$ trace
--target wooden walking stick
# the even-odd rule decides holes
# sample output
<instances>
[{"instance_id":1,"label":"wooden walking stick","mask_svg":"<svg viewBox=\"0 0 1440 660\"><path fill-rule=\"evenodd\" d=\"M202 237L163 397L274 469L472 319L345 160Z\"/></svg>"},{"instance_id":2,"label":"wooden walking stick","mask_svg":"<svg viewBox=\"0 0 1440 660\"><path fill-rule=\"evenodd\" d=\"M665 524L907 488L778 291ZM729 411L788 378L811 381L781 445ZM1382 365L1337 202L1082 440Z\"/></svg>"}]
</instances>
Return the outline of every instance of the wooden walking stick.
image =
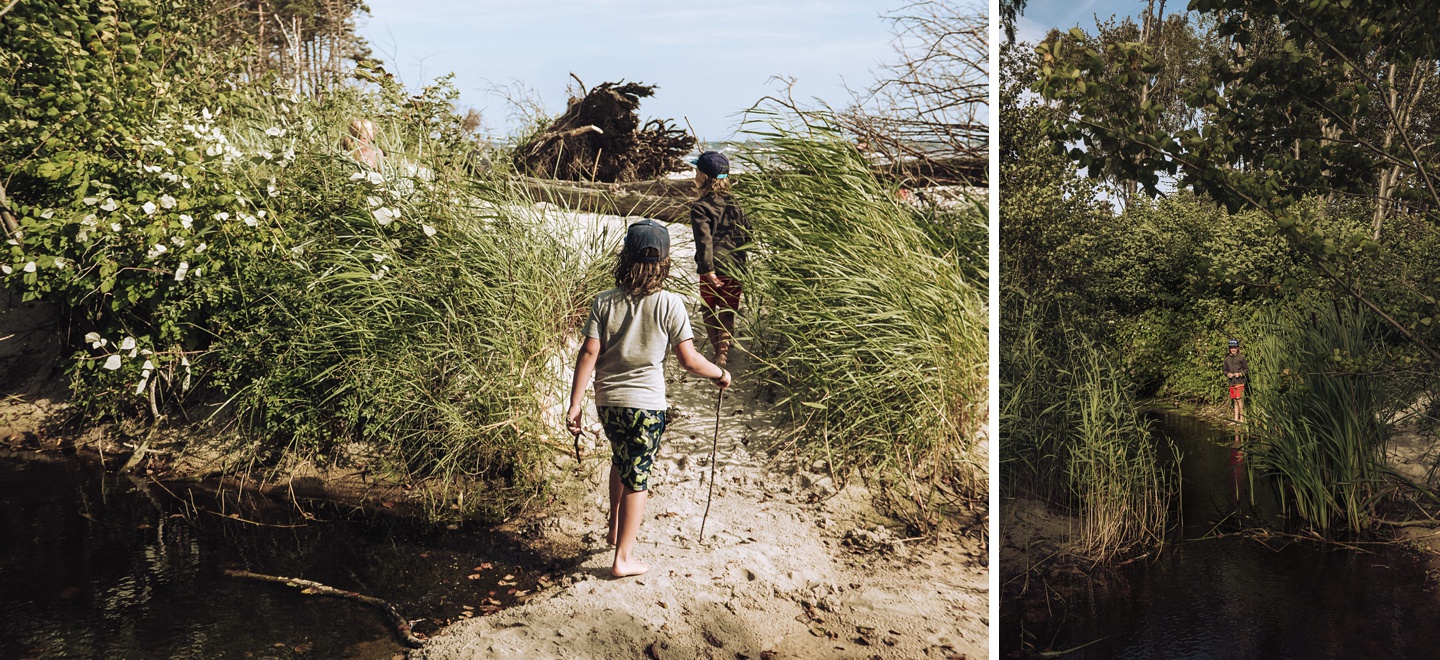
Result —
<instances>
[{"instance_id":1,"label":"wooden walking stick","mask_svg":"<svg viewBox=\"0 0 1440 660\"><path fill-rule=\"evenodd\" d=\"M710 508L713 495L713 489L715 477L715 463L716 451L718 444L718 431L720 419L721 407L721 403L723 400L724 389L720 389L717 394L717 398L714 435L712 439L712 452L710 458L711 470L709 491L707 495L707 502L704 515L702 518L702 523L699 540L703 543L705 526Z\"/></svg>"}]
</instances>

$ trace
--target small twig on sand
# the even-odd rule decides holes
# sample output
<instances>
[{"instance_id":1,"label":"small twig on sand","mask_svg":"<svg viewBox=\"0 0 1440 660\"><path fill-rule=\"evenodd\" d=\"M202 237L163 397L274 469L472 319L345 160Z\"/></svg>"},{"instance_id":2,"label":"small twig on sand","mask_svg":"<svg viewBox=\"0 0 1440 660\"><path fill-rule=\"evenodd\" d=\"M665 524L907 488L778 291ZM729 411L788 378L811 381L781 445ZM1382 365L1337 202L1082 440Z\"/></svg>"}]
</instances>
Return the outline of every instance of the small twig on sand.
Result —
<instances>
[{"instance_id":1,"label":"small twig on sand","mask_svg":"<svg viewBox=\"0 0 1440 660\"><path fill-rule=\"evenodd\" d=\"M412 632L408 620L404 618L395 606L383 600L351 591L340 590L317 582L303 579L254 573L245 571L226 570L225 574L229 576L282 584L303 589L300 593L307 594L333 596L354 600L380 609L386 613L397 635L410 648L421 648L426 641Z\"/></svg>"}]
</instances>

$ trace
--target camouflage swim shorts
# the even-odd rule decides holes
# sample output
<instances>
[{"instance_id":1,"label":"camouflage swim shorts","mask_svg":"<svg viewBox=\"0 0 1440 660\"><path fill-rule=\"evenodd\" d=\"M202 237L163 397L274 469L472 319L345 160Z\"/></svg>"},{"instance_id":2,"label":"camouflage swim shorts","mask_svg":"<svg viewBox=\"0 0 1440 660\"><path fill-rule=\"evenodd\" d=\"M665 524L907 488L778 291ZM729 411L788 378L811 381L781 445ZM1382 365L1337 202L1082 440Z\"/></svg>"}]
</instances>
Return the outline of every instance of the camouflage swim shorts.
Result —
<instances>
[{"instance_id":1,"label":"camouflage swim shorts","mask_svg":"<svg viewBox=\"0 0 1440 660\"><path fill-rule=\"evenodd\" d=\"M633 408L602 406L597 409L602 425L612 447L612 464L618 469L621 482L632 491L647 491L649 474L666 425L665 411L647 410Z\"/></svg>"}]
</instances>

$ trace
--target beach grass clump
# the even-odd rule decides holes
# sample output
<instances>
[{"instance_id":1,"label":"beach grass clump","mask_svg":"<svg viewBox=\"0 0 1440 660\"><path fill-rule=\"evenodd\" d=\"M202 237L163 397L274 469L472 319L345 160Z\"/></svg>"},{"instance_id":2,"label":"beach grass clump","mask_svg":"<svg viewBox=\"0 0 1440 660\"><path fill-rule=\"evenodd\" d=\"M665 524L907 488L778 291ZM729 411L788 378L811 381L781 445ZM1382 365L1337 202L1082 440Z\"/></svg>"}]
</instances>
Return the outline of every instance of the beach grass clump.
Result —
<instances>
[{"instance_id":1,"label":"beach grass clump","mask_svg":"<svg viewBox=\"0 0 1440 660\"><path fill-rule=\"evenodd\" d=\"M802 450L826 460L839 475L856 469L879 484L883 502L921 528L931 528L944 508L984 500L987 461L975 451L977 435L986 421L987 341L984 226L987 213L981 200L953 207L909 203L900 193L899 184L878 179L864 156L820 113L802 113L797 117L755 112L748 123L750 135L763 145L737 191L753 225L753 251L745 281L753 315L748 345L757 366L755 376L774 387L777 405L793 422L791 438Z\"/></svg>"},{"instance_id":2,"label":"beach grass clump","mask_svg":"<svg viewBox=\"0 0 1440 660\"><path fill-rule=\"evenodd\" d=\"M1412 400L1411 393L1401 392L1386 384L1404 382L1394 370L1380 368L1390 358L1379 321L1353 304L1332 302L1305 309L1278 309L1262 315L1256 322L1258 338L1250 343L1250 383L1247 387L1247 410L1259 441L1252 451L1251 469L1277 480L1283 506L1316 531L1326 534L1341 528L1362 532L1374 524L1375 506L1384 493L1384 449L1388 431L1386 423L1396 407Z\"/></svg>"},{"instance_id":3,"label":"beach grass clump","mask_svg":"<svg viewBox=\"0 0 1440 660\"><path fill-rule=\"evenodd\" d=\"M1102 562L1139 545L1161 542L1169 520L1169 509L1176 483L1174 475L1161 465L1149 423L1140 412L1118 358L1057 319L1047 317L1021 294L1012 292L1002 324L1006 339L1001 351L1001 491L1008 497L1034 497L1074 513L1069 552Z\"/></svg>"},{"instance_id":4,"label":"beach grass clump","mask_svg":"<svg viewBox=\"0 0 1440 660\"><path fill-rule=\"evenodd\" d=\"M360 97L346 105L340 98L290 107L289 124L310 126L313 140L301 144L277 183L277 194L266 202L284 213L288 243L250 263L240 278L249 302L214 319L223 332L210 362L227 386L228 406L240 441L252 447L253 466L282 468L300 461L358 466L402 483L423 484L431 514L499 518L544 490L554 420L547 417L563 386L559 365L590 301L605 283L604 240L575 243L560 236L546 212L502 182L474 179L452 145L404 123L415 118L372 110L385 160L376 168L363 167L340 148L349 118L368 111ZM239 144L252 137L237 129Z\"/></svg>"}]
</instances>

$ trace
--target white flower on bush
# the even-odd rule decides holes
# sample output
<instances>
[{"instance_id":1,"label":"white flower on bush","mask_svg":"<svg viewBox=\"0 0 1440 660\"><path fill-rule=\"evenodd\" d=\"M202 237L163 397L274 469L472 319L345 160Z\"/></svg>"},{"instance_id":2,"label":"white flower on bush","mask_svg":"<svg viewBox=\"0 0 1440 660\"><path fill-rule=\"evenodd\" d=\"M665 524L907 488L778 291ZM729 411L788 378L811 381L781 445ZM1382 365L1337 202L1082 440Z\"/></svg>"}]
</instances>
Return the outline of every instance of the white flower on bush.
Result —
<instances>
[{"instance_id":1,"label":"white flower on bush","mask_svg":"<svg viewBox=\"0 0 1440 660\"><path fill-rule=\"evenodd\" d=\"M134 350L137 345L135 338L127 336L121 342L118 347L118 350Z\"/></svg>"},{"instance_id":2,"label":"white flower on bush","mask_svg":"<svg viewBox=\"0 0 1440 660\"><path fill-rule=\"evenodd\" d=\"M366 199L368 205L373 208L381 206L385 202L381 198L373 196L367 196Z\"/></svg>"},{"instance_id":3,"label":"white flower on bush","mask_svg":"<svg viewBox=\"0 0 1440 660\"><path fill-rule=\"evenodd\" d=\"M187 229L191 229L193 225L193 217L187 214L180 214L179 217L181 224L182 228Z\"/></svg>"},{"instance_id":4,"label":"white flower on bush","mask_svg":"<svg viewBox=\"0 0 1440 660\"><path fill-rule=\"evenodd\" d=\"M151 201L147 201L143 206L142 204L142 209L147 216L154 214L158 207Z\"/></svg>"},{"instance_id":5,"label":"white flower on bush","mask_svg":"<svg viewBox=\"0 0 1440 660\"><path fill-rule=\"evenodd\" d=\"M435 236L437 232L436 228L427 224L422 225L423 231L427 237L431 237Z\"/></svg>"},{"instance_id":6,"label":"white flower on bush","mask_svg":"<svg viewBox=\"0 0 1440 660\"><path fill-rule=\"evenodd\" d=\"M0 273L7 275L13 274L13 269L10 265L6 264L0 264Z\"/></svg>"},{"instance_id":7,"label":"white flower on bush","mask_svg":"<svg viewBox=\"0 0 1440 660\"><path fill-rule=\"evenodd\" d=\"M178 236L171 237L171 243L178 247L182 247L187 243L183 238Z\"/></svg>"},{"instance_id":8,"label":"white flower on bush","mask_svg":"<svg viewBox=\"0 0 1440 660\"><path fill-rule=\"evenodd\" d=\"M284 136L286 132L284 129L277 127L272 127L265 130L266 134L273 137L280 137Z\"/></svg>"},{"instance_id":9,"label":"white flower on bush","mask_svg":"<svg viewBox=\"0 0 1440 660\"><path fill-rule=\"evenodd\" d=\"M142 165L142 169L147 173L156 173L160 172L163 168L157 165Z\"/></svg>"},{"instance_id":10,"label":"white flower on bush","mask_svg":"<svg viewBox=\"0 0 1440 660\"><path fill-rule=\"evenodd\" d=\"M375 262L382 262L390 257L388 255L380 253L372 253L372 257Z\"/></svg>"},{"instance_id":11,"label":"white flower on bush","mask_svg":"<svg viewBox=\"0 0 1440 660\"><path fill-rule=\"evenodd\" d=\"M230 213L222 211L213 215L214 219L220 222L226 222L230 217Z\"/></svg>"},{"instance_id":12,"label":"white flower on bush","mask_svg":"<svg viewBox=\"0 0 1440 660\"><path fill-rule=\"evenodd\" d=\"M91 347L97 349L106 345L108 341L102 337L96 332L90 332L83 338L86 342L90 343Z\"/></svg>"},{"instance_id":13,"label":"white flower on bush","mask_svg":"<svg viewBox=\"0 0 1440 660\"><path fill-rule=\"evenodd\" d=\"M165 209L173 209L176 205L176 200L172 196L166 195L162 195L159 199L160 206Z\"/></svg>"},{"instance_id":14,"label":"white flower on bush","mask_svg":"<svg viewBox=\"0 0 1440 660\"><path fill-rule=\"evenodd\" d=\"M279 197L279 189L277 186L276 181L273 177L269 182L267 186L267 192L270 197Z\"/></svg>"},{"instance_id":15,"label":"white flower on bush","mask_svg":"<svg viewBox=\"0 0 1440 660\"><path fill-rule=\"evenodd\" d=\"M95 197L86 197L81 200L87 206L93 206L98 203L98 199Z\"/></svg>"},{"instance_id":16,"label":"white flower on bush","mask_svg":"<svg viewBox=\"0 0 1440 660\"><path fill-rule=\"evenodd\" d=\"M247 214L241 213L238 217L248 226L253 227L257 226L259 220L254 216Z\"/></svg>"},{"instance_id":17,"label":"white flower on bush","mask_svg":"<svg viewBox=\"0 0 1440 660\"><path fill-rule=\"evenodd\" d=\"M174 173L169 172L165 172L159 175L161 179L171 183L177 183L181 181L181 177ZM188 182L186 183L187 187L188 187Z\"/></svg>"},{"instance_id":18,"label":"white flower on bush","mask_svg":"<svg viewBox=\"0 0 1440 660\"><path fill-rule=\"evenodd\" d=\"M174 277L174 281L180 282L184 280L189 269L189 263L182 261L177 268Z\"/></svg>"},{"instance_id":19,"label":"white flower on bush","mask_svg":"<svg viewBox=\"0 0 1440 660\"><path fill-rule=\"evenodd\" d=\"M372 214L377 222L383 226L390 224L394 220L398 218L400 214L398 210L386 207L382 207L373 211Z\"/></svg>"},{"instance_id":20,"label":"white flower on bush","mask_svg":"<svg viewBox=\"0 0 1440 660\"><path fill-rule=\"evenodd\" d=\"M365 172L354 172L348 179L352 181L357 181L365 178Z\"/></svg>"},{"instance_id":21,"label":"white flower on bush","mask_svg":"<svg viewBox=\"0 0 1440 660\"><path fill-rule=\"evenodd\" d=\"M378 185L384 183L384 177L378 172L372 171L367 175L367 179L371 184Z\"/></svg>"},{"instance_id":22,"label":"white flower on bush","mask_svg":"<svg viewBox=\"0 0 1440 660\"><path fill-rule=\"evenodd\" d=\"M35 261L28 261L24 266L22 270L26 273L32 273L36 272L37 265Z\"/></svg>"},{"instance_id":23,"label":"white flower on bush","mask_svg":"<svg viewBox=\"0 0 1440 660\"><path fill-rule=\"evenodd\" d=\"M212 114L208 108L202 108L202 116L206 121L210 121L212 118Z\"/></svg>"},{"instance_id":24,"label":"white flower on bush","mask_svg":"<svg viewBox=\"0 0 1440 660\"><path fill-rule=\"evenodd\" d=\"M235 195L235 201L238 207L244 208L248 203L248 202L244 197L240 195L239 191L236 191Z\"/></svg>"},{"instance_id":25,"label":"white flower on bush","mask_svg":"<svg viewBox=\"0 0 1440 660\"><path fill-rule=\"evenodd\" d=\"M118 208L118 204L111 198L107 198L105 202L100 206L101 209L108 212L113 212Z\"/></svg>"},{"instance_id":26,"label":"white flower on bush","mask_svg":"<svg viewBox=\"0 0 1440 660\"><path fill-rule=\"evenodd\" d=\"M54 266L61 269L66 268L70 265L69 261L62 257L56 257L54 260Z\"/></svg>"},{"instance_id":27,"label":"white flower on bush","mask_svg":"<svg viewBox=\"0 0 1440 660\"><path fill-rule=\"evenodd\" d=\"M381 270L377 271L371 275L371 280L379 280L387 274L389 270L389 266L382 265Z\"/></svg>"},{"instance_id":28,"label":"white flower on bush","mask_svg":"<svg viewBox=\"0 0 1440 660\"><path fill-rule=\"evenodd\" d=\"M157 243L148 250L146 256L147 259L155 259L167 252L168 248L162 243Z\"/></svg>"},{"instance_id":29,"label":"white flower on bush","mask_svg":"<svg viewBox=\"0 0 1440 660\"><path fill-rule=\"evenodd\" d=\"M112 371L120 368L122 361L121 357L117 354L113 354L108 357L103 365L104 368Z\"/></svg>"},{"instance_id":30,"label":"white flower on bush","mask_svg":"<svg viewBox=\"0 0 1440 660\"><path fill-rule=\"evenodd\" d=\"M53 218L54 213L54 209L46 209L40 213L39 217L43 219L49 219Z\"/></svg>"},{"instance_id":31,"label":"white flower on bush","mask_svg":"<svg viewBox=\"0 0 1440 660\"><path fill-rule=\"evenodd\" d=\"M256 155L260 156L265 160L272 160L274 157L273 153L267 150L265 151L260 151L256 152Z\"/></svg>"},{"instance_id":32,"label":"white flower on bush","mask_svg":"<svg viewBox=\"0 0 1440 660\"><path fill-rule=\"evenodd\" d=\"M195 249L196 254L202 253L208 248L208 244L203 242Z\"/></svg>"},{"instance_id":33,"label":"white flower on bush","mask_svg":"<svg viewBox=\"0 0 1440 660\"><path fill-rule=\"evenodd\" d=\"M123 227L120 223L111 223L110 226L111 230L117 233L121 231Z\"/></svg>"}]
</instances>

